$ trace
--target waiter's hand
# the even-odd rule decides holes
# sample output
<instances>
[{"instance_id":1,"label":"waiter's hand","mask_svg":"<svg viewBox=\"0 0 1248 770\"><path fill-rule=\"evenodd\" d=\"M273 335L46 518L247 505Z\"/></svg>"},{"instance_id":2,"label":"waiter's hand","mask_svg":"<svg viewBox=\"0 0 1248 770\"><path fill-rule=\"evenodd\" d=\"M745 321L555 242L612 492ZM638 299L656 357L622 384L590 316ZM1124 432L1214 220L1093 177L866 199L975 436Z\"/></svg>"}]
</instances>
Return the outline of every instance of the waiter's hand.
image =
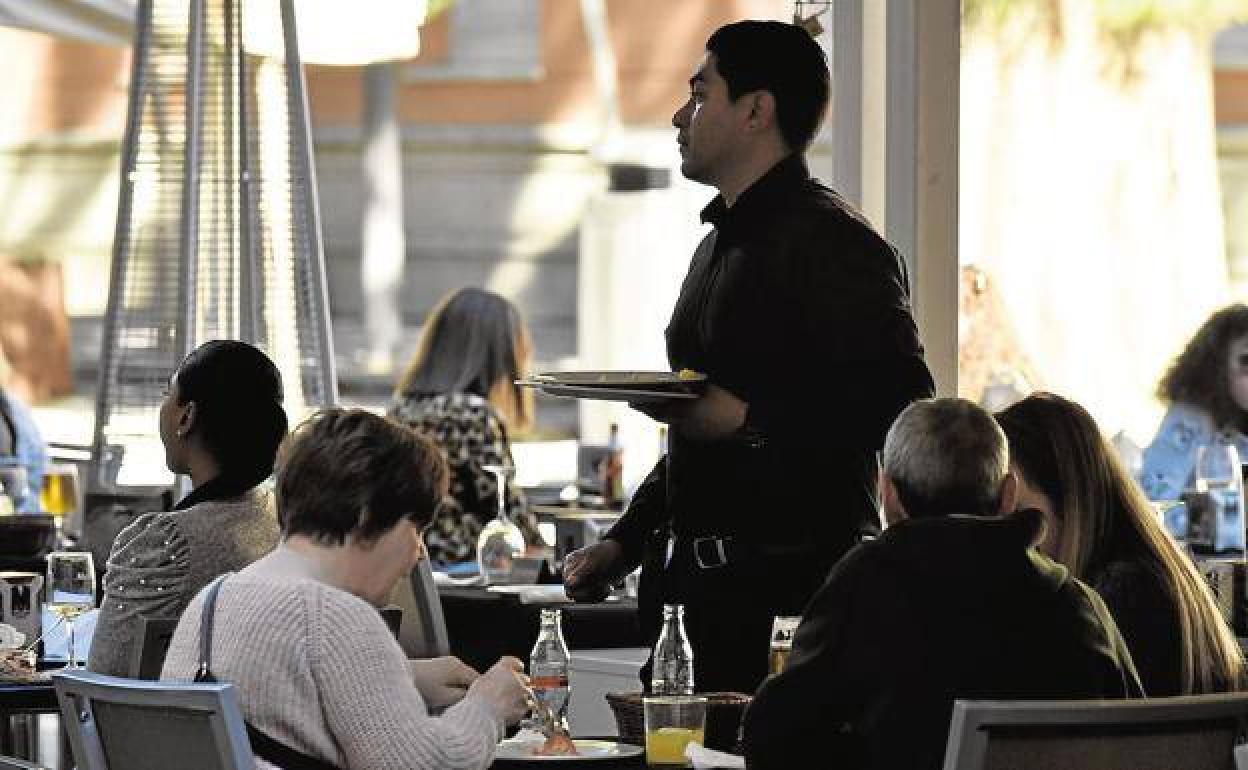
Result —
<instances>
[{"instance_id":1,"label":"waiter's hand","mask_svg":"<svg viewBox=\"0 0 1248 770\"><path fill-rule=\"evenodd\" d=\"M609 592L611 584L624 577L627 573L623 561L623 550L619 543L610 539L604 539L599 542L579 549L566 556L563 569L565 590L568 596L578 602L593 602L602 601Z\"/></svg>"},{"instance_id":2,"label":"waiter's hand","mask_svg":"<svg viewBox=\"0 0 1248 770\"><path fill-rule=\"evenodd\" d=\"M690 439L708 441L726 438L734 434L745 422L748 404L729 391L710 383L700 398L693 400L674 400L656 404L648 403L630 403L631 407L646 414L657 421L666 423L682 436Z\"/></svg>"}]
</instances>

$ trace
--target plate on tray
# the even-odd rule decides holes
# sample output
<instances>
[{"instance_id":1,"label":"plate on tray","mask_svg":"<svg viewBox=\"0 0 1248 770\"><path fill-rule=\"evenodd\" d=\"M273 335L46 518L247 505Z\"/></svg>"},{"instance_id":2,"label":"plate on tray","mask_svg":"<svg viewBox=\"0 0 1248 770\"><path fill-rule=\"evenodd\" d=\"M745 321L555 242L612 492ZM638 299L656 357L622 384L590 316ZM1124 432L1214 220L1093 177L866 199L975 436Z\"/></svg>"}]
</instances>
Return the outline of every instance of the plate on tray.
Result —
<instances>
[{"instance_id":1,"label":"plate on tray","mask_svg":"<svg viewBox=\"0 0 1248 770\"><path fill-rule=\"evenodd\" d=\"M624 388L593 385L572 385L534 379L516 380L517 385L535 388L549 395L560 397L590 400L620 401L640 404L669 402L676 400L691 400L699 397L699 393L680 390Z\"/></svg>"},{"instance_id":2,"label":"plate on tray","mask_svg":"<svg viewBox=\"0 0 1248 770\"><path fill-rule=\"evenodd\" d=\"M512 740L503 741L497 745L495 756L496 760L506 760L510 762L540 763L579 762L599 760L616 760L644 755L644 747L607 740L585 739L572 739L579 753L575 755L544 756L533 753L543 744L540 740Z\"/></svg>"},{"instance_id":3,"label":"plate on tray","mask_svg":"<svg viewBox=\"0 0 1248 770\"><path fill-rule=\"evenodd\" d=\"M568 371L546 372L533 375L530 379L535 382L573 387L593 387L638 390L671 390L687 392L697 392L704 388L707 378L705 374L686 369L679 372L661 371L608 370L602 371Z\"/></svg>"}]
</instances>

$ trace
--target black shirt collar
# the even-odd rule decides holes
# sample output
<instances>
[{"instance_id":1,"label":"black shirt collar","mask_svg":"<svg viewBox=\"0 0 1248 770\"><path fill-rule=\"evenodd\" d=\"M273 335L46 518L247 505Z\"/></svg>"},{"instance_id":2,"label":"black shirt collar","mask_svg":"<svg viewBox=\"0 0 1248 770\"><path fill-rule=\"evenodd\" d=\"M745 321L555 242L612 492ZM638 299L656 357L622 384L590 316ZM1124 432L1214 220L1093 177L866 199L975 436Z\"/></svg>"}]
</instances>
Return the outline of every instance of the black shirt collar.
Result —
<instances>
[{"instance_id":1,"label":"black shirt collar","mask_svg":"<svg viewBox=\"0 0 1248 770\"><path fill-rule=\"evenodd\" d=\"M185 510L200 503L208 501L220 501L236 499L255 485L255 481L224 473L196 487L172 508L176 511Z\"/></svg>"},{"instance_id":2,"label":"black shirt collar","mask_svg":"<svg viewBox=\"0 0 1248 770\"><path fill-rule=\"evenodd\" d=\"M792 153L777 163L753 184L740 194L732 207L728 207L721 194L715 197L701 212L701 221L720 228L729 222L749 217L755 213L770 208L784 199L789 191L808 180L810 176L804 157L799 153Z\"/></svg>"}]
</instances>

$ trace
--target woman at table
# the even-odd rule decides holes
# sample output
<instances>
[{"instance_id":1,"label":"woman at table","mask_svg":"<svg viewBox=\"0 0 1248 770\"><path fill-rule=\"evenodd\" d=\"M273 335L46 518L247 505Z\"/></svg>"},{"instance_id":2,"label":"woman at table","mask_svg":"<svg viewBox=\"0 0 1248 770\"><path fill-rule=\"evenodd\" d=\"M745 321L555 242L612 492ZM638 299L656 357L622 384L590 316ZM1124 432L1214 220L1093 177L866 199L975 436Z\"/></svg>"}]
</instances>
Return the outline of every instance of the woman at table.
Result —
<instances>
[{"instance_id":1,"label":"woman at table","mask_svg":"<svg viewBox=\"0 0 1248 770\"><path fill-rule=\"evenodd\" d=\"M527 429L532 424L533 404L531 392L514 384L528 369L531 347L530 335L516 307L503 297L483 289L463 288L446 295L427 318L415 355L397 386L388 415L430 436L444 452L451 472L449 495L425 537L430 559L438 566L475 559L477 538L483 525L497 514L498 488L495 475L484 468L491 466L514 468L508 432ZM527 510L524 497L514 483L506 485L506 510L531 545L541 544L534 517Z\"/></svg>"},{"instance_id":2,"label":"woman at table","mask_svg":"<svg viewBox=\"0 0 1248 770\"><path fill-rule=\"evenodd\" d=\"M274 363L259 349L238 340L208 341L187 356L171 377L159 410L159 431L169 471L190 476L192 491L169 511L144 514L119 533L113 543L103 584L103 600L89 655L89 669L114 676L129 676L141 617L177 618L197 591L221 573L242 568L274 548L279 532L271 491L262 484L271 475L277 449L287 430L281 377Z\"/></svg>"},{"instance_id":3,"label":"woman at table","mask_svg":"<svg viewBox=\"0 0 1248 770\"><path fill-rule=\"evenodd\" d=\"M1144 453L1140 481L1149 498L1155 500L1177 500L1192 485L1197 453L1221 432L1237 447L1241 460L1248 460L1248 305L1234 304L1215 312L1200 328L1173 362L1159 384L1157 394L1168 407L1155 437Z\"/></svg>"},{"instance_id":4,"label":"woman at table","mask_svg":"<svg viewBox=\"0 0 1248 770\"><path fill-rule=\"evenodd\" d=\"M362 410L327 409L294 430L278 461L276 489L283 541L270 555L208 587L192 601L175 632L162 675L164 679L191 680L204 663L216 680L236 685L245 720L269 740L252 740L253 749L273 743L307 761L304 766L376 770L425 768L443 770L488 767L505 725L516 722L527 710L520 661L506 657L479 677L462 665L409 675L404 654L376 610L401 576L407 575L424 552L420 537L445 493L448 475L440 452L426 437L387 419ZM210 660L200 661L201 627L210 628ZM284 768L293 765L261 748L258 755ZM206 605L215 615L211 624L202 623ZM430 716L430 707L450 706L438 716Z\"/></svg>"},{"instance_id":5,"label":"woman at table","mask_svg":"<svg viewBox=\"0 0 1248 770\"><path fill-rule=\"evenodd\" d=\"M1221 616L1206 583L1162 527L1152 506L1122 465L1111 445L1104 439L1091 415L1079 405L1054 394L1036 393L996 414L1008 439L1012 466L1019 480L1019 508L1035 508L1045 513L1047 528L1040 549L1097 590L1108 605L1130 649L1147 695L1151 697L1239 690L1245 686L1244 658L1232 633Z\"/></svg>"}]
</instances>

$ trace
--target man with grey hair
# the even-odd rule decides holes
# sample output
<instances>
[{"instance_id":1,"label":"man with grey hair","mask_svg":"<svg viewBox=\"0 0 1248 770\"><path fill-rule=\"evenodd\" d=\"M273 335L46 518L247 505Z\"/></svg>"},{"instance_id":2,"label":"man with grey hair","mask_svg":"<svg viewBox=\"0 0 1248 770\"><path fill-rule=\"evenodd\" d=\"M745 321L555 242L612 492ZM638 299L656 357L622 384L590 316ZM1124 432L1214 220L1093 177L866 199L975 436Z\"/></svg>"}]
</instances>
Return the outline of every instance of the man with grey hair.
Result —
<instances>
[{"instance_id":1,"label":"man with grey hair","mask_svg":"<svg viewBox=\"0 0 1248 770\"><path fill-rule=\"evenodd\" d=\"M751 768L810 767L917 769L941 767L953 704L956 698L1025 699L1138 696L1142 693L1131 658L1113 620L1095 592L1033 548L1043 531L1043 520L1036 510L1014 511L1017 482L1009 470L1008 444L1000 428L985 410L962 398L917 401L902 412L888 432L878 479L886 529L879 539L859 545L838 563L806 609L786 668L761 686L744 719L746 761Z\"/></svg>"}]
</instances>

